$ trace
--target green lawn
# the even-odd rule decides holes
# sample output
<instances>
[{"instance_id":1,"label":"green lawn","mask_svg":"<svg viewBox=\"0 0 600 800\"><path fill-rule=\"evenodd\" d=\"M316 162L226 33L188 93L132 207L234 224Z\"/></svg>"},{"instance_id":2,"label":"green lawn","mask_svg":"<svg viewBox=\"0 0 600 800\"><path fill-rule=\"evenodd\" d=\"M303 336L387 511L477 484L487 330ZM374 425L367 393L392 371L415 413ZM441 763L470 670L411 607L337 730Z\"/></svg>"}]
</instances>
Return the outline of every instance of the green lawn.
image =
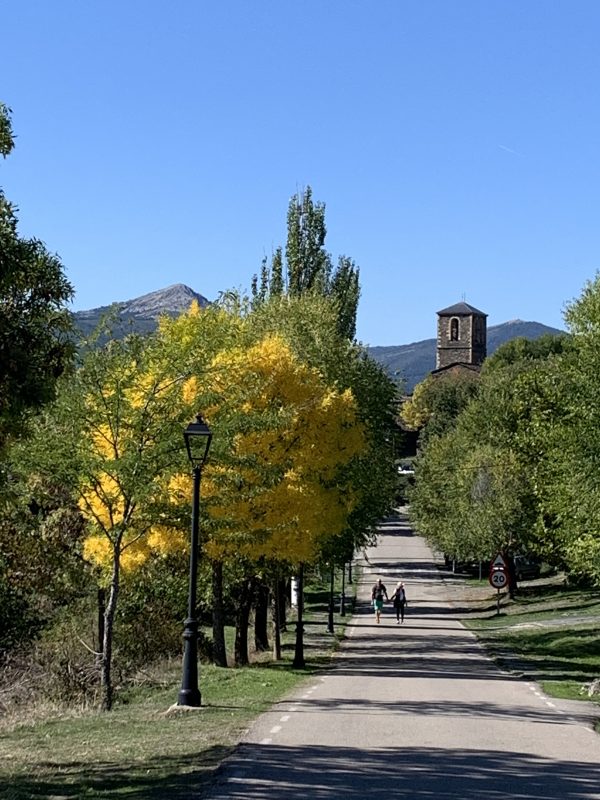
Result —
<instances>
[{"instance_id":1,"label":"green lawn","mask_svg":"<svg viewBox=\"0 0 600 800\"><path fill-rule=\"evenodd\" d=\"M502 606L500 616L493 612L477 618L463 620L466 626L475 633L498 660L516 672L524 674L541 684L543 689L551 696L572 699L588 699L584 686L600 675L600 593L569 588L558 585L531 585L521 590L514 601L505 602ZM600 699L597 695L594 700L600 704Z\"/></svg>"},{"instance_id":2,"label":"green lawn","mask_svg":"<svg viewBox=\"0 0 600 800\"><path fill-rule=\"evenodd\" d=\"M204 705L199 710L167 714L168 709L176 701L181 670L173 666L164 673L165 685L137 689L126 704L120 704L109 714L87 713L31 724L23 722L0 734L0 786L10 787L0 792L0 797L15 800L30 798L169 798L188 797L201 787L212 770L229 751L251 719L269 707L299 682L306 679L306 673L285 666L255 666L244 669L218 669L212 666L202 667L200 679Z\"/></svg>"},{"instance_id":3,"label":"green lawn","mask_svg":"<svg viewBox=\"0 0 600 800\"><path fill-rule=\"evenodd\" d=\"M283 636L283 658L282 662L259 661L244 669L220 669L210 665L202 665L199 673L203 707L194 711L168 710L177 700L181 677L181 664L167 664L160 670L152 669L145 684L120 695L119 701L110 713L72 710L39 722L25 707L21 719L0 720L0 799L7 800L86 798L125 798L139 800L175 800L196 796L209 780L213 770L232 749L251 720L274 704L300 683L327 664L343 633L342 619L335 615L336 635L326 634L326 613L323 609L323 587L315 587L314 592L307 591L306 670L296 670L291 667L294 648L294 624Z\"/></svg>"}]
</instances>

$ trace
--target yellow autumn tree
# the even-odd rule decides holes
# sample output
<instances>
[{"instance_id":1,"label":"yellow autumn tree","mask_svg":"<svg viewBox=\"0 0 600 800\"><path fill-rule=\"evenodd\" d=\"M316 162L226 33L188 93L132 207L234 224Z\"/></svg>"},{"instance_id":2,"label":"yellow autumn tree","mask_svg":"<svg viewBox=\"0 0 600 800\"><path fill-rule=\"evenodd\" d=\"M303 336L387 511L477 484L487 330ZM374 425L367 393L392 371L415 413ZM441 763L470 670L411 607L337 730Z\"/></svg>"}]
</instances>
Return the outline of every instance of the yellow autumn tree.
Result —
<instances>
[{"instance_id":1,"label":"yellow autumn tree","mask_svg":"<svg viewBox=\"0 0 600 800\"><path fill-rule=\"evenodd\" d=\"M224 559L239 556L255 559L263 557L291 562L312 560L322 539L338 534L344 527L355 502L354 493L339 471L364 449L364 431L357 417L355 401L349 389L339 392L325 384L318 371L299 361L281 335L268 335L252 345L232 347L217 354L200 377L192 376L185 381L183 388L184 407L200 410L213 431L213 449L204 470L202 484L203 512L209 519L205 552L212 558ZM190 479L187 474L174 474L169 480L168 489L175 504L189 505ZM160 533L147 541L159 545Z\"/></svg>"},{"instance_id":2,"label":"yellow autumn tree","mask_svg":"<svg viewBox=\"0 0 600 800\"><path fill-rule=\"evenodd\" d=\"M319 371L300 360L282 335L257 335L243 314L217 308L201 311L195 306L177 320L164 320L155 339L114 342L104 350L90 356L76 379L86 414L81 441L80 506L90 526L84 553L103 570L110 589L106 615L103 673L104 707L112 703L110 676L112 628L122 572L141 566L152 552L187 549L191 484L182 454L182 429L198 410L202 412L213 430L213 445L202 483L204 553L216 561L265 558L294 563L313 560L322 542L343 530L357 499L343 470L366 446L352 392L328 386Z\"/></svg>"},{"instance_id":3,"label":"yellow autumn tree","mask_svg":"<svg viewBox=\"0 0 600 800\"><path fill-rule=\"evenodd\" d=\"M177 526L174 520L165 516L163 510L167 501L163 476L179 466L183 459L182 427L189 414L183 403L181 388L184 378L166 369L152 341L130 337L122 342L111 342L103 348L87 353L80 368L69 382L59 399L56 410L60 423L56 425L57 450L62 449L62 459L72 461L75 476L73 481L79 493L79 507L87 523L87 536L84 542L84 556L97 567L102 581L108 589L101 659L102 708L110 709L113 698L111 671L114 622L123 571L135 569L147 559L162 522L172 530L172 538L177 536Z\"/></svg>"},{"instance_id":4,"label":"yellow autumn tree","mask_svg":"<svg viewBox=\"0 0 600 800\"><path fill-rule=\"evenodd\" d=\"M229 450L221 461L209 464L205 473L210 489L204 491L208 513L215 522L215 534L206 545L209 555L226 558L239 553L253 559L261 557L292 562L309 561L316 555L320 541L342 531L355 501L350 486L342 480L340 470L365 447L363 430L357 419L355 402L350 391L339 392L326 386L317 370L301 362L280 335L268 335L248 349L233 348L218 355L209 376L211 393L221 398L220 404L205 410L215 433L221 426L230 433ZM186 392L194 392L194 380L186 386Z\"/></svg>"},{"instance_id":5,"label":"yellow autumn tree","mask_svg":"<svg viewBox=\"0 0 600 800\"><path fill-rule=\"evenodd\" d=\"M345 529L357 498L345 471L349 462L365 449L364 433L351 391L328 386L320 371L301 360L285 337L267 332L257 333L252 315L238 315L237 327L218 353L184 384L184 405L203 414L214 435L209 461L204 467L202 485L202 553L218 571L222 563L256 574L258 560L293 563L315 560L324 541ZM175 353L178 339L188 343L197 322L184 316L164 326L160 334L168 340L165 350ZM169 482L174 504L189 508L190 486L188 475L178 475ZM212 629L215 642L220 636L216 621ZM213 604L214 619L218 614L217 604ZM203 347L198 338L196 348Z\"/></svg>"}]
</instances>

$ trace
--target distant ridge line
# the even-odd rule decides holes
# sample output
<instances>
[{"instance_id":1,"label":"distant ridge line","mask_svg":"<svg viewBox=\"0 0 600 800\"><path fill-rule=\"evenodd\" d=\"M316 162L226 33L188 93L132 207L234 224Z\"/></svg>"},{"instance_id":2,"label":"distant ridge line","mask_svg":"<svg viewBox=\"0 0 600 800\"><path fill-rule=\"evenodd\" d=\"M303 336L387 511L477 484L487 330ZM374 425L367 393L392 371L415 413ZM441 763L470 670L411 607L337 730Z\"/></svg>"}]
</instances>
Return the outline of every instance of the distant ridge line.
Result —
<instances>
[{"instance_id":1,"label":"distant ridge line","mask_svg":"<svg viewBox=\"0 0 600 800\"><path fill-rule=\"evenodd\" d=\"M390 375L404 380L406 392L411 393L416 385L420 382L435 368L437 339L432 338L403 345L372 346L367 348L369 355L384 367ZM557 329L534 321L523 321L517 319L487 327L487 354L491 355L502 344L516 338L523 338L534 340L544 335L554 335L565 334L564 330Z\"/></svg>"},{"instance_id":2,"label":"distant ridge line","mask_svg":"<svg viewBox=\"0 0 600 800\"><path fill-rule=\"evenodd\" d=\"M85 337L96 328L103 317L113 310L117 310L118 320L113 327L112 336L117 339L131 332L146 333L155 331L160 315L177 316L187 310L195 299L202 308L210 304L208 299L184 284L178 283L126 301L121 301L105 306L73 313L75 325ZM402 345L380 345L366 347L368 354L385 368L390 375L404 380L405 391L409 392L435 368L436 338L431 338ZM537 322L517 319L487 327L487 351L489 356L502 344L514 338L536 339L545 334L557 335L565 332Z\"/></svg>"}]
</instances>

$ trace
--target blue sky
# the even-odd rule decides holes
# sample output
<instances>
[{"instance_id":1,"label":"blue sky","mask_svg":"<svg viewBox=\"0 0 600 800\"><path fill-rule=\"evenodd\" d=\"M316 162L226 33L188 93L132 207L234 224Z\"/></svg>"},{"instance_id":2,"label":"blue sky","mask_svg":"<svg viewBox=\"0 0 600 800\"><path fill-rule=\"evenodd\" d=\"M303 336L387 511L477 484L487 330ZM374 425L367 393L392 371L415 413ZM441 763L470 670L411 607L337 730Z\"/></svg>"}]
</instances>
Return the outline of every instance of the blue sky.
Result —
<instances>
[{"instance_id":1,"label":"blue sky","mask_svg":"<svg viewBox=\"0 0 600 800\"><path fill-rule=\"evenodd\" d=\"M358 338L370 345L402 344L435 336L436 311L464 298L487 313L490 326L516 317L562 327L562 308L600 268L600 47L600 2L584 0L305 0L212 0L86 0L22 0L2 6L0 36L3 66L0 99L12 108L17 147L0 166L0 186L19 208L20 234L40 238L60 256L76 292L74 310L100 306L182 282L211 299L227 288L247 288L263 257L284 241L289 196L308 185L327 208L328 251L352 257L362 270Z\"/></svg>"}]
</instances>

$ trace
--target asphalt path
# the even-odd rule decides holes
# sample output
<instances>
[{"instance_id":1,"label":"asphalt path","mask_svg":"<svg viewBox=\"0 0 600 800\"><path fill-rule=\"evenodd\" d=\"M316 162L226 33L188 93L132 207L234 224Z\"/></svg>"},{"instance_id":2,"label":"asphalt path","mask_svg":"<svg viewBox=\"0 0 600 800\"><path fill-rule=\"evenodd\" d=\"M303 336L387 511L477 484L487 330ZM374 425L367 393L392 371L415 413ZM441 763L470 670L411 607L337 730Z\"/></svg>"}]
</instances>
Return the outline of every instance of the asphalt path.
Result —
<instances>
[{"instance_id":1,"label":"asphalt path","mask_svg":"<svg viewBox=\"0 0 600 800\"><path fill-rule=\"evenodd\" d=\"M591 730L590 705L548 699L536 685L501 671L459 621L464 595L462 583L443 572L425 542L411 532L405 516L401 515L382 524L377 547L368 549L358 589L357 612L348 626L348 635L330 670L309 680L299 691L256 720L235 752L221 768L207 797L211 800L235 799L338 800L345 798L409 798L416 800L439 798L545 800L600 799L600 737ZM385 605L381 623L377 625L369 602L371 585L380 576L391 594L397 579L405 582L408 604L404 625L398 625L391 605Z\"/></svg>"}]
</instances>

